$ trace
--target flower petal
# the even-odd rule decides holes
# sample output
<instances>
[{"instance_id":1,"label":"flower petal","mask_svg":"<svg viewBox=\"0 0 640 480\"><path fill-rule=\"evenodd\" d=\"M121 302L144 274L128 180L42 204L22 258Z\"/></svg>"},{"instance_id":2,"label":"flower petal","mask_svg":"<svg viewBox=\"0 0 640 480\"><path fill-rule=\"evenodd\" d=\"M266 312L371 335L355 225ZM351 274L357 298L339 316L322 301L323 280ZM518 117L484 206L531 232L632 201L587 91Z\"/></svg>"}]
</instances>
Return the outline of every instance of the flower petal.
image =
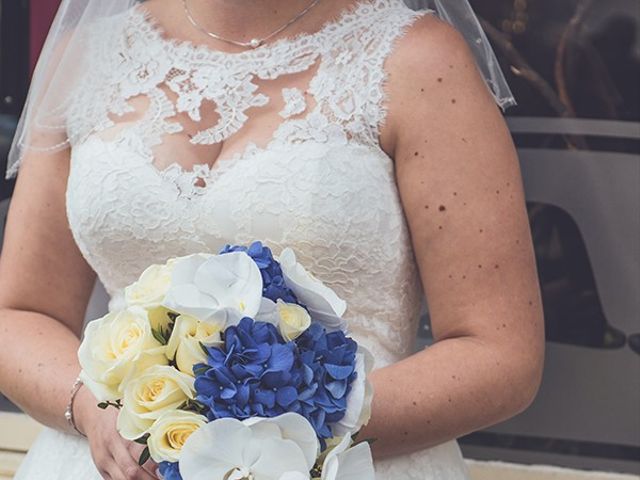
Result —
<instances>
[{"instance_id":1,"label":"flower petal","mask_svg":"<svg viewBox=\"0 0 640 480\"><path fill-rule=\"evenodd\" d=\"M202 427L191 435L187 440L181 452L180 465L180 472L184 480L208 480L212 478L223 478L233 468L243 465L243 448L251 439L252 435L251 430L240 421L229 418L222 418L214 421Z\"/></svg>"},{"instance_id":2,"label":"flower petal","mask_svg":"<svg viewBox=\"0 0 640 480\"><path fill-rule=\"evenodd\" d=\"M294 252L289 248L285 248L281 253L279 260L286 283L302 304L306 306L314 319L323 323L326 328L331 329L343 328L344 324L341 319L346 310L346 302L339 297L334 291L304 269L302 265L297 262Z\"/></svg>"}]
</instances>

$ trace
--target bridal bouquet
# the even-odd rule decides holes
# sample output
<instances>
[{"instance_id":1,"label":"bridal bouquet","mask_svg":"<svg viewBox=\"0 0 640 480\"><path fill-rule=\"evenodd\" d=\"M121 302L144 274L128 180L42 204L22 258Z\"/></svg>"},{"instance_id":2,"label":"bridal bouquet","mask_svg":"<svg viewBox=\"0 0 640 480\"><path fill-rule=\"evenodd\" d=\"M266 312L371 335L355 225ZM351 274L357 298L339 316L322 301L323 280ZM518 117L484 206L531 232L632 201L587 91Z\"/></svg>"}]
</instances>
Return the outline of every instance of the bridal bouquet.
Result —
<instances>
[{"instance_id":1,"label":"bridal bouquet","mask_svg":"<svg viewBox=\"0 0 640 480\"><path fill-rule=\"evenodd\" d=\"M88 324L79 352L82 380L100 402L100 408L114 407L119 409L117 429L124 438L146 445L139 463L153 458L165 480L318 480L373 480L375 476L368 442L355 442L357 433L370 417L372 390L366 378L372 367L371 355L346 334L345 302L297 262L294 252L286 248L276 260L269 248L256 241L248 247L227 245L218 255L198 254L169 260L166 264L150 266L135 283L125 289L126 307Z\"/></svg>"}]
</instances>

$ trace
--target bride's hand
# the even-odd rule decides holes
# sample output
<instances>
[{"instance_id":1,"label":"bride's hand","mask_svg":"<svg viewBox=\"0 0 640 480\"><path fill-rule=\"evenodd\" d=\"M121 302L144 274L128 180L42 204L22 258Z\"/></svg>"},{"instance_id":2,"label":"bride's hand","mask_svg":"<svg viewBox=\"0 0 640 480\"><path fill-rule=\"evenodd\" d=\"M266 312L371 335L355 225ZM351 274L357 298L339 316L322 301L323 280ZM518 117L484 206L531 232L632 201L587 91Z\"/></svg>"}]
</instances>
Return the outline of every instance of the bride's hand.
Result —
<instances>
[{"instance_id":1,"label":"bride's hand","mask_svg":"<svg viewBox=\"0 0 640 480\"><path fill-rule=\"evenodd\" d=\"M78 429L87 436L90 446L92 458L100 474L107 480L158 480L157 465L150 460L142 466L138 466L138 460L144 447L121 437L116 428L117 410L111 407L104 410L98 408L96 400L85 386L79 391L74 404L74 415Z\"/></svg>"}]
</instances>

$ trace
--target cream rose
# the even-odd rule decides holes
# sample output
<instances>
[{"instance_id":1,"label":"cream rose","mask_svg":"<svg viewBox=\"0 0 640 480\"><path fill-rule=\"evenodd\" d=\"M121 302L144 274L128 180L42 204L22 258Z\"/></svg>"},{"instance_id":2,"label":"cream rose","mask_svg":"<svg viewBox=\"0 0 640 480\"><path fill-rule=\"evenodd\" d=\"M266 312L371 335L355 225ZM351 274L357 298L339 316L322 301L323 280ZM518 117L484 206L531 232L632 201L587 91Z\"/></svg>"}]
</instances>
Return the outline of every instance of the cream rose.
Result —
<instances>
[{"instance_id":1,"label":"cream rose","mask_svg":"<svg viewBox=\"0 0 640 480\"><path fill-rule=\"evenodd\" d=\"M221 329L219 324L202 322L192 316L186 315L181 315L176 319L172 334L167 344L166 355L171 360L175 360L177 366L180 371L186 374L193 376L193 366L198 363L202 363L206 361L206 355L201 347L201 343L209 347L222 344L221 335Z\"/></svg>"},{"instance_id":2,"label":"cream rose","mask_svg":"<svg viewBox=\"0 0 640 480\"><path fill-rule=\"evenodd\" d=\"M125 288L125 300L128 306L137 305L148 307L158 306L162 304L171 282L171 276L174 262L170 261L163 265L152 265L145 270L137 281Z\"/></svg>"},{"instance_id":3,"label":"cream rose","mask_svg":"<svg viewBox=\"0 0 640 480\"><path fill-rule=\"evenodd\" d=\"M285 340L290 341L294 340L305 331L308 329L311 323L311 319L309 314L306 309L296 304L290 304L278 299L277 303L276 303L279 316L279 322L278 327L280 332Z\"/></svg>"},{"instance_id":4,"label":"cream rose","mask_svg":"<svg viewBox=\"0 0 640 480\"><path fill-rule=\"evenodd\" d=\"M165 461L171 462L175 462L179 461L181 451L188 438L196 431L207 424L207 420L204 416L191 412L179 410L175 410L166 412L158 418L150 429L147 444L151 458L157 463Z\"/></svg>"},{"instance_id":5,"label":"cream rose","mask_svg":"<svg viewBox=\"0 0 640 480\"><path fill-rule=\"evenodd\" d=\"M172 321L169 315L172 311L167 308L163 306L155 306L157 307L147 308L149 321L152 329L161 332L169 332L169 326Z\"/></svg>"},{"instance_id":6,"label":"cream rose","mask_svg":"<svg viewBox=\"0 0 640 480\"><path fill-rule=\"evenodd\" d=\"M129 380L124 389L124 397L123 406L119 413L117 424L118 431L125 439L134 440L144 435L158 418L165 412L175 410L188 399L193 399L194 393L194 381L192 377L180 372L173 367L164 365L154 365Z\"/></svg>"},{"instance_id":7,"label":"cream rose","mask_svg":"<svg viewBox=\"0 0 640 480\"><path fill-rule=\"evenodd\" d=\"M99 401L115 400L122 398L123 384L135 371L141 371L150 366L168 363L165 353L165 347L153 337L147 313L143 308L132 307L122 311L110 313L100 319L90 322L85 331L85 335L78 352L79 361L82 368L81 379Z\"/></svg>"}]
</instances>

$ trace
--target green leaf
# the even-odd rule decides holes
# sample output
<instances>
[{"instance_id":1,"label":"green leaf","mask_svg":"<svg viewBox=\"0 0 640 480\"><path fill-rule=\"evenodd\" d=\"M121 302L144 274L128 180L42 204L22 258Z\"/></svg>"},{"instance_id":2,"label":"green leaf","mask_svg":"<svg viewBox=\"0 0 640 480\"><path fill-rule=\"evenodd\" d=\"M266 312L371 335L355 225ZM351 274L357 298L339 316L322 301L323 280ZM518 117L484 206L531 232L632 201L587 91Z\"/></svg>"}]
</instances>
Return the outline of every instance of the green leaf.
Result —
<instances>
[{"instance_id":1,"label":"green leaf","mask_svg":"<svg viewBox=\"0 0 640 480\"><path fill-rule=\"evenodd\" d=\"M152 329L152 334L155 339L160 343L163 345L165 345L167 344L167 340L162 334L162 333L154 329Z\"/></svg>"},{"instance_id":2,"label":"green leaf","mask_svg":"<svg viewBox=\"0 0 640 480\"><path fill-rule=\"evenodd\" d=\"M194 366L193 371L196 376L203 374L210 369L209 368L207 365L201 364L197 364L199 365Z\"/></svg>"},{"instance_id":3,"label":"green leaf","mask_svg":"<svg viewBox=\"0 0 640 480\"><path fill-rule=\"evenodd\" d=\"M98 408L103 409L104 409L108 408L109 404L108 402L101 402L97 404Z\"/></svg>"},{"instance_id":4,"label":"green leaf","mask_svg":"<svg viewBox=\"0 0 640 480\"><path fill-rule=\"evenodd\" d=\"M205 354L206 355L210 354L209 353L206 346L201 342L198 342L202 350Z\"/></svg>"},{"instance_id":5,"label":"green leaf","mask_svg":"<svg viewBox=\"0 0 640 480\"><path fill-rule=\"evenodd\" d=\"M139 444L146 445L147 443L148 437L149 439L150 434L146 434L135 440L133 441Z\"/></svg>"},{"instance_id":6,"label":"green leaf","mask_svg":"<svg viewBox=\"0 0 640 480\"><path fill-rule=\"evenodd\" d=\"M143 465L149 460L150 456L149 448L147 446L142 452L138 461L138 463L141 467Z\"/></svg>"}]
</instances>

